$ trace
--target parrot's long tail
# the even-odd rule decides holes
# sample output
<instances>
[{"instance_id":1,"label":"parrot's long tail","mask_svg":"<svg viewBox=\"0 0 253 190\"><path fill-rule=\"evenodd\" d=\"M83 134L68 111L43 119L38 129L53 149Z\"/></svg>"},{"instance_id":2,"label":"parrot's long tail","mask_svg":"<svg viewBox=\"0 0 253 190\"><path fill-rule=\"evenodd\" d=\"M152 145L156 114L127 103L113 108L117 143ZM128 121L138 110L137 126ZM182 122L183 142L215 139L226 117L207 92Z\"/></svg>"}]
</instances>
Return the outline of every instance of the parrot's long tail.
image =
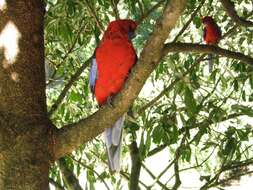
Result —
<instances>
[{"instance_id":1,"label":"parrot's long tail","mask_svg":"<svg viewBox=\"0 0 253 190\"><path fill-rule=\"evenodd\" d=\"M107 151L108 157L108 163L110 171L110 173L119 172L120 170L120 162L121 146L123 125L125 118L124 116L121 116L111 128L107 128L104 132L104 137Z\"/></svg>"},{"instance_id":2,"label":"parrot's long tail","mask_svg":"<svg viewBox=\"0 0 253 190\"><path fill-rule=\"evenodd\" d=\"M212 73L213 69L213 54L208 54L208 61L209 69L209 73Z\"/></svg>"}]
</instances>

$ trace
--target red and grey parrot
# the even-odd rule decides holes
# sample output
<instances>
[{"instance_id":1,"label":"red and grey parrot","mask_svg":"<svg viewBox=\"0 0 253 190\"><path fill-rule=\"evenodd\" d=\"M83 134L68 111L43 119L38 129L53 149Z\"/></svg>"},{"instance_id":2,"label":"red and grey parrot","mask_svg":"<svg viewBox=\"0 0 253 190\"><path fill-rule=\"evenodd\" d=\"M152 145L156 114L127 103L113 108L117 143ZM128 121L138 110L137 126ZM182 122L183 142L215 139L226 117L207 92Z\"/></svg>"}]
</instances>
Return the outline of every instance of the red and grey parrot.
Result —
<instances>
[{"instance_id":1,"label":"red and grey parrot","mask_svg":"<svg viewBox=\"0 0 253 190\"><path fill-rule=\"evenodd\" d=\"M204 30L203 37L206 44L211 45L217 45L219 42L221 38L222 33L220 27L219 27L211 16L206 16L202 18L202 23L205 25ZM209 72L212 72L213 68L213 61L212 63L213 55L211 54L208 55L209 65Z\"/></svg>"},{"instance_id":2,"label":"red and grey parrot","mask_svg":"<svg viewBox=\"0 0 253 190\"><path fill-rule=\"evenodd\" d=\"M99 106L109 103L110 105L111 98L121 90L128 75L131 69L137 61L137 56L131 40L134 36L134 33L137 27L137 22L132 20L124 19L120 19L110 22L98 47L96 49L92 61L90 73L89 78L89 82L91 91L95 96ZM108 156L108 161L110 172L112 173L120 170L120 153L121 149L122 129L124 121L124 115L116 121L116 122L112 127L105 130L104 135L105 142Z\"/></svg>"}]
</instances>

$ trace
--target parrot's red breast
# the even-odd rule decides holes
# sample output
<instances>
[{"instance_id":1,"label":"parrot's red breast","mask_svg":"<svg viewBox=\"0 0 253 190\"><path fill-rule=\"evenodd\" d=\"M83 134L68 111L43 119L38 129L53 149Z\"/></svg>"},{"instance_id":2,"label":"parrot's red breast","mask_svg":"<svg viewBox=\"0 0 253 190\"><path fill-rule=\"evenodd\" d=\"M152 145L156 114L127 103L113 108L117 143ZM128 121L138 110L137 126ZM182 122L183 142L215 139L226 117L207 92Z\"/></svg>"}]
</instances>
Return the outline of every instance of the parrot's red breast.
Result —
<instances>
[{"instance_id":1,"label":"parrot's red breast","mask_svg":"<svg viewBox=\"0 0 253 190\"><path fill-rule=\"evenodd\" d=\"M94 91L96 98L100 106L106 103L108 97L114 95L120 91L127 77L130 70L136 62L136 54L133 46L129 37L134 31L137 27L137 23L131 20L124 19L126 20L117 20L110 23L107 29L99 46L96 50L95 54L97 66L97 78Z\"/></svg>"},{"instance_id":2,"label":"parrot's red breast","mask_svg":"<svg viewBox=\"0 0 253 190\"><path fill-rule=\"evenodd\" d=\"M202 20L203 24L205 25L204 32L204 36L203 36L206 43L207 44L214 45L218 44L219 40L220 42L221 36L221 31L219 27L216 23L213 18L209 16L205 16Z\"/></svg>"}]
</instances>

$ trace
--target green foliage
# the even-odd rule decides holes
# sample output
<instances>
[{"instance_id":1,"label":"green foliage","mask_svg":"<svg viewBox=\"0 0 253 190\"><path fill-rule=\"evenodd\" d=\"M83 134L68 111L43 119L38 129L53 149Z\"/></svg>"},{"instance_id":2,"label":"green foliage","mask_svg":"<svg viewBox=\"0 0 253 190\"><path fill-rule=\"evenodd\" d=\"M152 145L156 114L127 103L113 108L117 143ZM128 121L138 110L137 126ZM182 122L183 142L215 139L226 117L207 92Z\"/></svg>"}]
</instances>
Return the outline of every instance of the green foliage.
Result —
<instances>
[{"instance_id":1,"label":"green foliage","mask_svg":"<svg viewBox=\"0 0 253 190\"><path fill-rule=\"evenodd\" d=\"M200 54L196 53L176 53L167 55L153 72L133 106L131 118L126 121L125 132L122 155L123 161L122 171L125 175L109 175L102 137L98 137L90 142L82 146L66 159L66 165L77 177L82 175L83 188L89 190L100 188L107 189L107 185L112 189L126 189L131 167L128 146L133 140L137 142L142 163L151 168L147 160L154 159L154 163L173 161L179 153L177 160L180 169L192 167L200 173L202 182L207 184L208 188L212 186L221 186L218 182L222 179L218 172L227 174L235 166L239 167L241 163L252 161L252 136L253 132L250 126L253 115L252 103L253 99L253 69L244 63L234 60L216 56L214 60L215 64L212 74L207 72L207 62L202 56L202 61L198 62ZM103 34L90 8L94 11L101 26L105 29L109 21L115 18L113 3L118 1L95 0L89 1L69 0L65 1L55 0L48 0L46 9L45 26L45 42L46 66L48 70L47 87L48 109L54 104L64 87L71 78L93 53L97 43ZM85 69L69 90L65 98L51 117L56 126L60 128L66 124L78 121L79 119L87 117L99 108L93 100L88 85L88 69ZM223 34L230 31L235 25L225 12L217 0L207 0L203 6L178 40L182 42L202 43L202 31L201 16L212 15L221 27ZM248 55L253 55L252 48L253 35L252 28L238 27L230 32L219 44L223 48L244 53ZM142 0L138 1L128 0L121 0L117 5L121 18L141 19L158 1ZM143 20L138 28L134 43L137 53L141 52L153 29L155 22L161 15L164 4L162 4ZM172 41L187 21L201 1L190 0L176 27L167 40ZM238 14L246 18L250 12L250 1L244 0L239 0L235 2ZM51 167L50 178L65 187L60 170L57 164ZM152 180L143 182L153 189L162 189L157 180L153 184ZM147 107L144 107L157 96L160 92L164 92L162 96ZM165 172L171 177L174 173L172 169ZM167 157L155 158L167 151ZM167 187L173 186L173 182L169 181ZM158 171L151 171L157 174ZM184 179L181 180L184 185Z\"/></svg>"}]
</instances>

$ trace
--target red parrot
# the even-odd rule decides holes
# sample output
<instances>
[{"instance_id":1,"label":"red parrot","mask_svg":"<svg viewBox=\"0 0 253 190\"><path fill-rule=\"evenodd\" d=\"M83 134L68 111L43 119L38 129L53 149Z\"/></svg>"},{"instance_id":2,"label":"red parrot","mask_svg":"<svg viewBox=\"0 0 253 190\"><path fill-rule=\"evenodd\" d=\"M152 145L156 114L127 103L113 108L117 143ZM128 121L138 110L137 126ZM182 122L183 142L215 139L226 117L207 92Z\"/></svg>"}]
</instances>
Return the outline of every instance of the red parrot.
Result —
<instances>
[{"instance_id":1,"label":"red parrot","mask_svg":"<svg viewBox=\"0 0 253 190\"><path fill-rule=\"evenodd\" d=\"M135 29L137 28L137 22L132 20L124 19L119 19L109 23L109 24L98 47L96 48L92 62L89 78L89 82L91 90L97 101L100 106L110 102L112 97L116 94L121 90L128 75L131 69L137 61L136 53L131 40L134 36ZM104 135L105 142L107 150L109 168L111 173L115 172L120 170L120 156L122 132L122 128L124 121L124 116L123 116L117 120L117 121L112 127L105 130Z\"/></svg>"},{"instance_id":2,"label":"red parrot","mask_svg":"<svg viewBox=\"0 0 253 190\"><path fill-rule=\"evenodd\" d=\"M202 18L202 23L205 25L204 30L203 37L206 44L211 45L217 45L219 42L221 38L222 33L220 27L219 27L211 16L206 16ZM213 55L211 54L208 55L209 63L209 72L212 72L213 66L212 59Z\"/></svg>"}]
</instances>

